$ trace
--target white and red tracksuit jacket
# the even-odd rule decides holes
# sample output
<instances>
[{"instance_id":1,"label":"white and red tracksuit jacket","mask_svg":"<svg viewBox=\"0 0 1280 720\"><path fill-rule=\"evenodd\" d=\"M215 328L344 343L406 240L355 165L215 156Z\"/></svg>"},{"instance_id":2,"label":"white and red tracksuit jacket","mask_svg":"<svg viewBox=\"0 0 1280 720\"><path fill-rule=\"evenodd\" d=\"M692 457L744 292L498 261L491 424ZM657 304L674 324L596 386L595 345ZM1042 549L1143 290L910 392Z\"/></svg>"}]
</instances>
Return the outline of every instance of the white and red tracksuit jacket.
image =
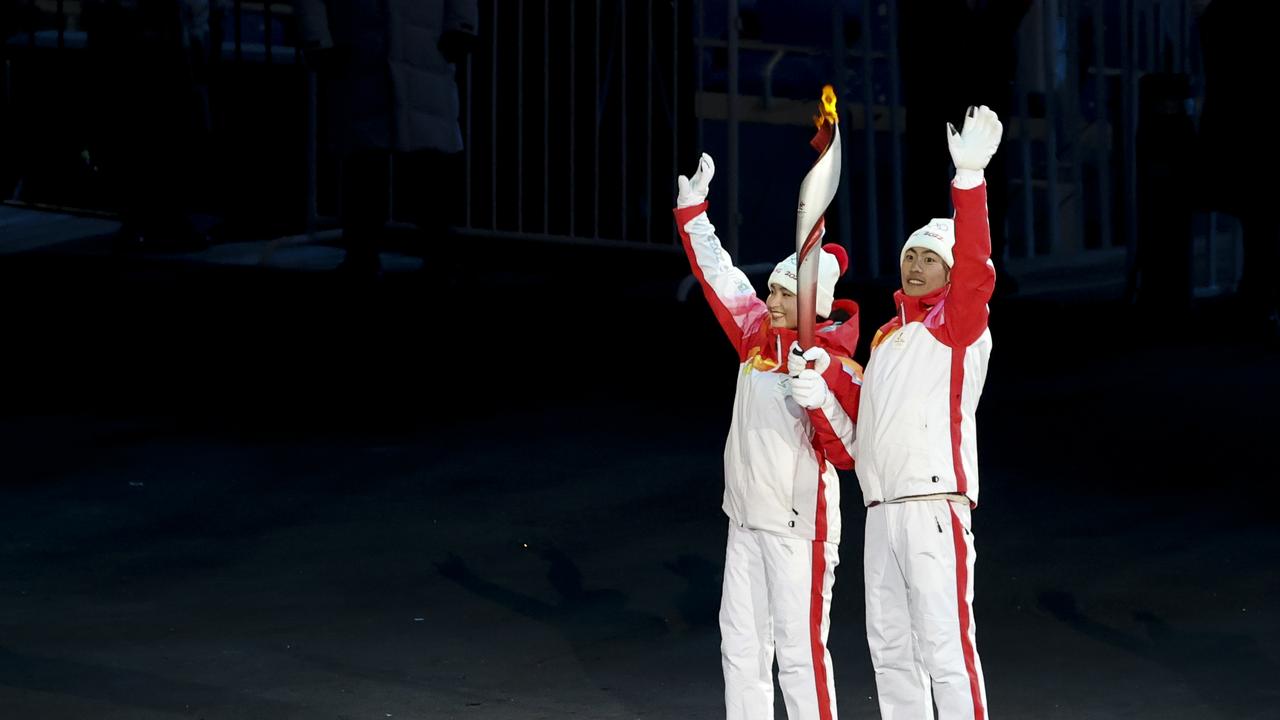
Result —
<instances>
[{"instance_id":1,"label":"white and red tracksuit jacket","mask_svg":"<svg viewBox=\"0 0 1280 720\"><path fill-rule=\"evenodd\" d=\"M853 466L854 421L858 413L859 368L850 358L857 343L857 306L850 301L838 301L835 306L851 314L849 322L819 324L816 340L833 358L823 376L830 391L823 407L806 412L791 398L785 358L797 332L770 326L768 308L722 246L706 214L707 202L698 205L675 210L675 217L691 266L719 323L737 351L740 362L733 416L724 454L725 474L724 510L735 525L810 540L840 542L839 479L836 468L849 469Z\"/></svg>"},{"instance_id":2,"label":"white and red tracksuit jacket","mask_svg":"<svg viewBox=\"0 0 1280 720\"><path fill-rule=\"evenodd\" d=\"M991 347L987 305L995 285L986 203L986 184L969 189L952 188L955 222L954 263L947 286L927 296L912 298L899 291L895 295L899 314L877 332L865 373L857 419L857 473L866 506L917 496L941 494L965 495L974 507L978 500L978 473L975 413L985 380Z\"/></svg>"}]
</instances>

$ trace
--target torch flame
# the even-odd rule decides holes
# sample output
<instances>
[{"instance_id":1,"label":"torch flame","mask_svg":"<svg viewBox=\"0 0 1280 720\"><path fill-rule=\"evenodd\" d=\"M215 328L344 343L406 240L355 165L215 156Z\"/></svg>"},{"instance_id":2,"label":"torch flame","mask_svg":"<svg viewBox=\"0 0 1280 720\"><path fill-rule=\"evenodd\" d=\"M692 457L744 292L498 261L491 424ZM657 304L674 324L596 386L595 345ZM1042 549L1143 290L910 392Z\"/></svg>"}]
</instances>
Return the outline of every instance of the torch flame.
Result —
<instances>
[{"instance_id":1,"label":"torch flame","mask_svg":"<svg viewBox=\"0 0 1280 720\"><path fill-rule=\"evenodd\" d=\"M828 122L833 126L838 124L837 99L832 85L825 85L822 90L822 97L821 101L820 114L813 118L816 125L820 130L824 122Z\"/></svg>"}]
</instances>

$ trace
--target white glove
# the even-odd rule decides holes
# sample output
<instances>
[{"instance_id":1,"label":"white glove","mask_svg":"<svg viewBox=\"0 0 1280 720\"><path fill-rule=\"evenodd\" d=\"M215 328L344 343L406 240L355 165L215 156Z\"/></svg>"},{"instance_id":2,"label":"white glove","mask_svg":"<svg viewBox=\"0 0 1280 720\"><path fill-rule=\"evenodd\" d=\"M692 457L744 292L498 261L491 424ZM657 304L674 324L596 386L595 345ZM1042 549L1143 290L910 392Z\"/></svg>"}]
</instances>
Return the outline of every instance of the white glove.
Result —
<instances>
[{"instance_id":1,"label":"white glove","mask_svg":"<svg viewBox=\"0 0 1280 720\"><path fill-rule=\"evenodd\" d=\"M787 366L788 374L793 377L799 376L800 372L806 369L808 362L813 362L815 371L820 374L824 373L830 365L831 359L829 354L822 348L815 346L806 351L801 351L798 342L793 342L788 353Z\"/></svg>"},{"instance_id":2,"label":"white glove","mask_svg":"<svg viewBox=\"0 0 1280 720\"><path fill-rule=\"evenodd\" d=\"M681 208L695 206L705 201L708 194L710 183L715 171L714 163L710 155L706 153L702 153L699 160L699 167L691 179L681 174L677 179L678 190L677 207Z\"/></svg>"},{"instance_id":3,"label":"white glove","mask_svg":"<svg viewBox=\"0 0 1280 720\"><path fill-rule=\"evenodd\" d=\"M1003 128L996 114L986 106L975 107L971 106L966 114L962 130L958 133L952 123L947 123L948 145L956 171L983 171L988 164L999 145L1002 135Z\"/></svg>"},{"instance_id":4,"label":"white glove","mask_svg":"<svg viewBox=\"0 0 1280 720\"><path fill-rule=\"evenodd\" d=\"M826 383L822 376L817 370L807 369L801 371L791 381L791 393L797 404L808 410L812 410L820 408L826 400L829 391Z\"/></svg>"}]
</instances>

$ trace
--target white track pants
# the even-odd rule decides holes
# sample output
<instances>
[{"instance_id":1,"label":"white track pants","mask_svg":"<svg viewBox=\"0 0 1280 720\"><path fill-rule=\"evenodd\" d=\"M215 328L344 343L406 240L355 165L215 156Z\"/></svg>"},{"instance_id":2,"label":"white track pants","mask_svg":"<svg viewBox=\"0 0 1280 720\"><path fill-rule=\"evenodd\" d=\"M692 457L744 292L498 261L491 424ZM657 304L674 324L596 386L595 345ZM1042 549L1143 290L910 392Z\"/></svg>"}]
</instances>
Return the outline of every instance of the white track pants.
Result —
<instances>
[{"instance_id":1,"label":"white track pants","mask_svg":"<svg viewBox=\"0 0 1280 720\"><path fill-rule=\"evenodd\" d=\"M835 567L838 563L838 545L786 537L730 525L728 537L720 616L727 716L730 720L773 719L774 707L772 668L776 654L778 666L778 682L783 694L789 720L835 720L837 716L832 667L826 644Z\"/></svg>"},{"instance_id":2,"label":"white track pants","mask_svg":"<svg viewBox=\"0 0 1280 720\"><path fill-rule=\"evenodd\" d=\"M987 719L985 687L976 645L972 603L975 554L969 507L944 500L927 500L876 505L868 509L865 531L864 559L867 633L883 720L933 720L933 701L937 704L939 720L983 720Z\"/></svg>"}]
</instances>

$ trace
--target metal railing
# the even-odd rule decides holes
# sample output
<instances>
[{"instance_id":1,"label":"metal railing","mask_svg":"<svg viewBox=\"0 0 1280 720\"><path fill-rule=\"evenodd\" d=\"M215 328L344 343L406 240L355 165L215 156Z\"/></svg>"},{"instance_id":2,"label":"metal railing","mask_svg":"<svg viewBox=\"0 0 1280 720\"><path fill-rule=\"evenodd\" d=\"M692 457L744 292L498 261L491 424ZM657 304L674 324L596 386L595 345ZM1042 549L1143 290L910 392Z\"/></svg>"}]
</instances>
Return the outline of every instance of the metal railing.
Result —
<instances>
[{"instance_id":1,"label":"metal railing","mask_svg":"<svg viewBox=\"0 0 1280 720\"><path fill-rule=\"evenodd\" d=\"M733 253L741 250L742 185L742 137L744 130L768 124L808 124L819 87L796 89L787 69L796 61L826 63L840 100L847 174L834 206L839 215L858 223L838 223L839 242L855 250L855 271L869 278L882 275L904 236L903 159L905 116L900 90L897 3L890 0L850 0L830 4L830 35L801 44L743 36L739 0L552 0L511 2L482 0L479 45L458 71L464 153L462 232L477 235L665 249L677 247L669 213L675 178L716 135L725 147L716 196L727 210L720 232ZM1149 72L1181 72L1191 77L1193 93L1200 87L1201 68L1192 12L1186 0L1036 0L1020 28L1013 117L1008 118L1002 161L1009 164L1008 264L1016 274L1071 268L1131 268L1138 234L1136 153L1139 80ZM297 209L309 230L334 222L341 202L336 165L318 143L319 87L293 39L291 5L230 0L212 7L228 25L219 48L224 64L297 66L303 89L305 207ZM5 97L12 86L13 60L18 52L74 50L86 46L78 0L29 0L5 42ZM1217 216L1197 219L1196 248L1213 263L1202 290L1231 286L1231 250L1239 238L1231 223ZM853 19L862 29L853 45L846 48L845 21Z\"/></svg>"},{"instance_id":2,"label":"metal railing","mask_svg":"<svg viewBox=\"0 0 1280 720\"><path fill-rule=\"evenodd\" d=\"M1202 72L1192 10L1184 0L1036 0L1017 33L1019 61L1014 87L1014 114L1006 120L1006 137L999 162L1009 163L1008 265L1016 274L1095 274L1120 283L1132 272L1138 238L1137 183L1138 85L1148 72L1175 72L1190 76L1193 95L1200 91ZM881 260L895 255L903 233L903 177L900 153L904 140L900 94L897 3L886 0L832 4L832 24L836 29L831 44L791 45L737 38L740 10L736 0L703 0L698 7L699 52L728 52L728 80L721 100L699 73L697 85L701 137L707 121L724 122L729 154L729 221L724 233L732 250L740 248L737 175L740 127L748 123L807 122L806 114L783 109L800 101L777 97L773 75L783 56L825 54L834 60L836 81L851 78L850 87L837 86L846 136L846 168L864 178L861 197L850 198L861 236L852 246L865 277L888 273ZM1224 241L1238 245L1238 229L1223 233L1233 222L1216 215L1196 219L1197 263L1230 254L1217 246ZM754 55L767 57L760 95L742 92L739 64ZM1215 292L1232 284L1232 263L1215 261L1196 293ZM844 48L840 26L845 6L859 19L863 30L856 47ZM723 10L728 15L725 28L707 34L705 18ZM890 96L879 102L878 75L886 76ZM847 225L841 225L841 242L850 247Z\"/></svg>"},{"instance_id":3,"label":"metal railing","mask_svg":"<svg viewBox=\"0 0 1280 720\"><path fill-rule=\"evenodd\" d=\"M511 3L489 0L482 2L479 46L460 72L465 164L465 208L462 232L477 235L665 249L677 247L668 213L681 145L681 114L689 112L684 95L690 91L679 70L687 52L686 2L574 0Z\"/></svg>"}]
</instances>

